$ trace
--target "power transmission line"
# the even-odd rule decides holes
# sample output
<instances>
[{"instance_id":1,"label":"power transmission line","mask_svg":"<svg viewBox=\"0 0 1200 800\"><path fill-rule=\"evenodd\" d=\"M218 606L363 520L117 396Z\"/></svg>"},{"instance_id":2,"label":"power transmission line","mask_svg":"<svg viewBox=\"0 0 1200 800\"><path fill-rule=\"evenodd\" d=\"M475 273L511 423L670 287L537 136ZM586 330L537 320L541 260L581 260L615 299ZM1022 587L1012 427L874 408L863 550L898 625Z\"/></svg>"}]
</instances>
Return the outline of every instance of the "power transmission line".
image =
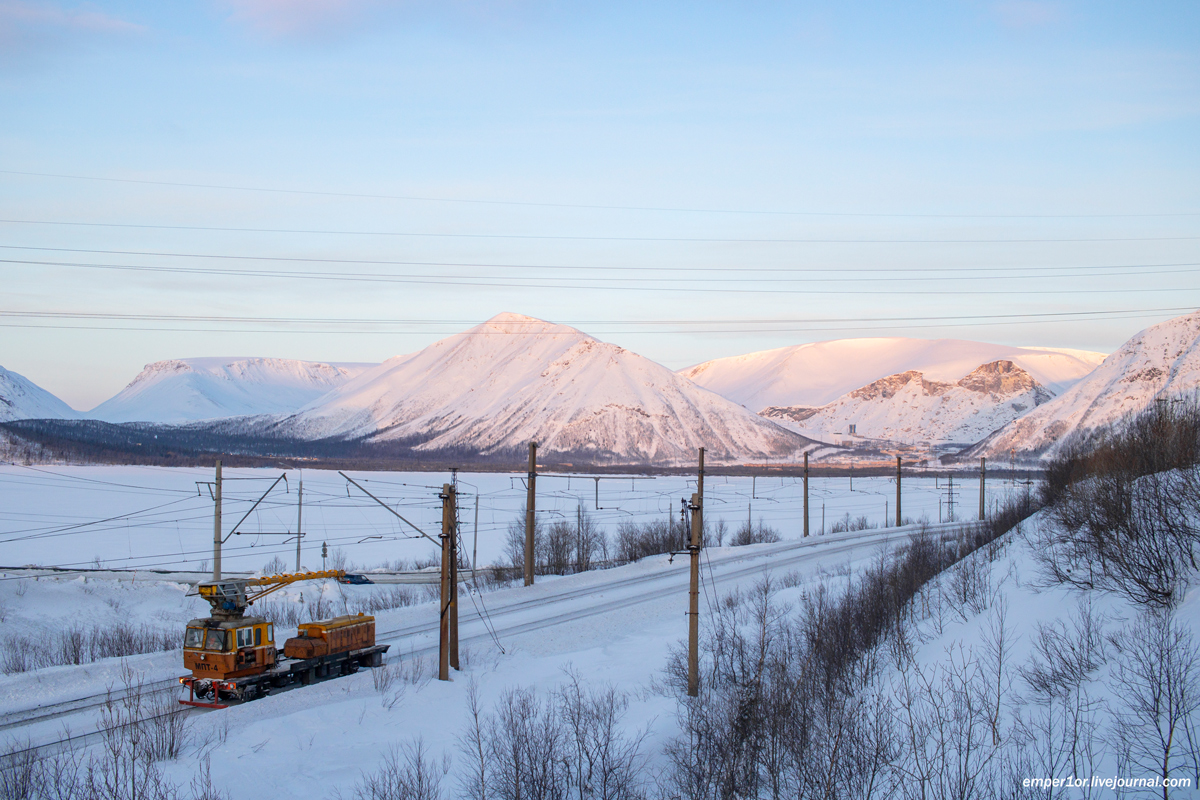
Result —
<instances>
[{"instance_id":1,"label":"power transmission line","mask_svg":"<svg viewBox=\"0 0 1200 800\"><path fill-rule=\"evenodd\" d=\"M1161 274L1184 274L1196 272L1199 262L1030 267L1022 266L961 268L895 267L884 268L828 267L698 267L546 265L526 264L476 264L456 262L388 261L219 254L215 255L132 251L116 251L0 245L0 249L148 256L153 257L316 263L463 267L528 270L581 271L689 272L694 271L728 273L724 278L694 278L688 283L763 282L834 282L839 283L968 280L976 281L1021 280ZM0 259L0 263L189 275L215 275L240 277L392 282L433 282L466 285L460 281L497 279L495 275L427 275L407 273L334 272L287 270L266 270L70 262L23 259ZM554 277L558 281L584 281L621 283L663 283L677 280L674 276L654 277ZM878 277L881 272L931 272L940 274L924 276ZM946 272L985 272L990 274L947 277ZM546 280L544 276L527 278L517 275L507 279L523 281ZM848 278L841 273L873 273L870 277ZM837 277L825 278L812 276L822 272L838 273ZM1121 270L1117 272L1077 272L1073 270ZM776 277L777 272L803 277ZM754 273L770 273L763 277L750 277ZM529 289L528 282L513 285ZM1052 269L1064 274L1044 274ZM1013 270L1033 273L1015 275Z\"/></svg>"},{"instance_id":2,"label":"power transmission line","mask_svg":"<svg viewBox=\"0 0 1200 800\"><path fill-rule=\"evenodd\" d=\"M792 238L745 237L741 238L701 237L601 236L532 234L511 234L330 230L295 228L264 228L136 223L110 223L52 220L0 219L3 224L131 229L308 235L366 236L445 239L450 238L499 240L691 243L792 244L1016 244L1043 243L1096 243L1200 240L1200 236L1107 237L984 238L974 239Z\"/></svg>"},{"instance_id":3,"label":"power transmission line","mask_svg":"<svg viewBox=\"0 0 1200 800\"><path fill-rule=\"evenodd\" d=\"M124 178L10 170L0 170L1 174L127 184L238 191L363 199L469 204L477 205L657 212L820 217L923 219L1088 219L1200 217L1200 212L1086 213L1046 214L958 214L812 211L623 205L444 197L423 195L409 195L297 189Z\"/></svg>"}]
</instances>

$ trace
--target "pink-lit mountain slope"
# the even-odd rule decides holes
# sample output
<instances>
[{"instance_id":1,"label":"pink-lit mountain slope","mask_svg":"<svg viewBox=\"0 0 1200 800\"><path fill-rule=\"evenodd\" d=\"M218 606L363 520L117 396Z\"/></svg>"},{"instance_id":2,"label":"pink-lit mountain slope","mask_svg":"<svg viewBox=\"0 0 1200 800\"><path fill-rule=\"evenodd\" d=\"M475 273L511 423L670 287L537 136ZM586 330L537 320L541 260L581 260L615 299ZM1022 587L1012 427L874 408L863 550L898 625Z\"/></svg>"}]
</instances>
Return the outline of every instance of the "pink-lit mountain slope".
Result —
<instances>
[{"instance_id":1,"label":"pink-lit mountain slope","mask_svg":"<svg viewBox=\"0 0 1200 800\"><path fill-rule=\"evenodd\" d=\"M852 424L858 437L914 444L942 445L951 443L972 444L1051 399L1052 395L1027 372L1010 361L1001 360L982 365L954 383L931 380L916 370L892 375L855 390L822 407L771 407L759 412L762 416L780 421L809 436L829 441L835 434L846 435Z\"/></svg>"},{"instance_id":2,"label":"pink-lit mountain slope","mask_svg":"<svg viewBox=\"0 0 1200 800\"><path fill-rule=\"evenodd\" d=\"M597 340L573 328L507 312L465 332L443 339L416 353L388 360L277 424L278 434L307 439L337 438L406 444L421 452L462 451L487 455L517 453L536 440L542 454L598 463L691 463L702 445L715 462L791 456L814 444L807 439L768 421L637 354Z\"/></svg>"},{"instance_id":3,"label":"pink-lit mountain slope","mask_svg":"<svg viewBox=\"0 0 1200 800\"><path fill-rule=\"evenodd\" d=\"M798 345L708 361L680 371L683 376L756 412L771 406L795 406L818 407L881 378L910 371L920 371L927 380L953 383L980 365L1001 360L1012 361L1053 394L1060 394L1094 369L1103 359L1105 354L1057 348L1017 347L951 339L930 340L891 337L836 340Z\"/></svg>"},{"instance_id":4,"label":"pink-lit mountain slope","mask_svg":"<svg viewBox=\"0 0 1200 800\"><path fill-rule=\"evenodd\" d=\"M56 396L38 386L21 375L0 367L0 422L24 419L75 419L82 416Z\"/></svg>"},{"instance_id":5,"label":"pink-lit mountain slope","mask_svg":"<svg viewBox=\"0 0 1200 800\"><path fill-rule=\"evenodd\" d=\"M1200 386L1200 310L1150 327L1133 336L1083 380L1063 394L1010 424L976 449L980 454L1006 458L1012 452L1050 456L1065 439L1074 433L1087 434L1117 421L1127 414L1140 411L1155 400L1193 394Z\"/></svg>"},{"instance_id":6,"label":"pink-lit mountain slope","mask_svg":"<svg viewBox=\"0 0 1200 800\"><path fill-rule=\"evenodd\" d=\"M119 393L89 412L87 416L109 422L181 423L238 416L291 413L375 365L371 364L333 364L273 358L220 358L212 357L161 361L147 365L137 377Z\"/></svg>"}]
</instances>

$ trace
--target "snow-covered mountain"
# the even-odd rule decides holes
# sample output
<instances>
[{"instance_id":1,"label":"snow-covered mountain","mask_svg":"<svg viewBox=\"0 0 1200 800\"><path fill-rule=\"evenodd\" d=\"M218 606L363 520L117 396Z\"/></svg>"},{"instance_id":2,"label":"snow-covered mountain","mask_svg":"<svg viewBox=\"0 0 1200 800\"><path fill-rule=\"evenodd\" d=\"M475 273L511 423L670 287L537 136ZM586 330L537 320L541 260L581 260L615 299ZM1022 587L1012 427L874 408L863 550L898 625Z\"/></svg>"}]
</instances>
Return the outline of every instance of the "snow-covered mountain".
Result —
<instances>
[{"instance_id":1,"label":"snow-covered mountain","mask_svg":"<svg viewBox=\"0 0 1200 800\"><path fill-rule=\"evenodd\" d=\"M372 364L333 364L273 358L221 358L214 357L161 361L147 365L137 377L119 393L90 411L87 416L109 422L179 423L246 415L283 414L292 412L376 365Z\"/></svg>"},{"instance_id":2,"label":"snow-covered mountain","mask_svg":"<svg viewBox=\"0 0 1200 800\"><path fill-rule=\"evenodd\" d=\"M466 451L485 455L518 453L531 441L538 441L539 452L601 463L690 463L701 445L715 462L795 455L812 442L761 418L642 356L597 340L573 328L507 312L465 332L443 339L416 353L390 359L280 422L274 429L277 434L308 439L337 438L401 443L422 451Z\"/></svg>"},{"instance_id":3,"label":"snow-covered mountain","mask_svg":"<svg viewBox=\"0 0 1200 800\"><path fill-rule=\"evenodd\" d=\"M1060 394L1094 369L1105 358L1103 353L1055 348L1017 347L954 339L930 340L892 337L836 340L791 346L705 362L679 371L683 376L756 412L770 406L823 406L845 394L884 377L915 370L931 381L954 382L981 364L1002 360L1012 361L1053 394Z\"/></svg>"},{"instance_id":4,"label":"snow-covered mountain","mask_svg":"<svg viewBox=\"0 0 1200 800\"><path fill-rule=\"evenodd\" d=\"M1118 420L1127 414L1141 410L1156 399L1191 393L1200 388L1200 310L1150 327L1138 333L1107 358L1090 374L1066 392L1007 426L975 450L984 455L1007 456L1011 451L1051 455L1070 433L1095 430Z\"/></svg>"},{"instance_id":5,"label":"snow-covered mountain","mask_svg":"<svg viewBox=\"0 0 1200 800\"><path fill-rule=\"evenodd\" d=\"M0 367L0 422L22 419L75 419L82 416L56 396L38 386L19 374Z\"/></svg>"},{"instance_id":6,"label":"snow-covered mountain","mask_svg":"<svg viewBox=\"0 0 1200 800\"><path fill-rule=\"evenodd\" d=\"M770 407L760 412L761 416L781 421L806 435L828 440L834 434L846 434L853 424L856 436L915 444L973 443L1051 399L1052 395L1024 369L1007 360L999 360L980 366L955 383L931 380L919 371L912 370L886 377L853 391L822 407Z\"/></svg>"}]
</instances>

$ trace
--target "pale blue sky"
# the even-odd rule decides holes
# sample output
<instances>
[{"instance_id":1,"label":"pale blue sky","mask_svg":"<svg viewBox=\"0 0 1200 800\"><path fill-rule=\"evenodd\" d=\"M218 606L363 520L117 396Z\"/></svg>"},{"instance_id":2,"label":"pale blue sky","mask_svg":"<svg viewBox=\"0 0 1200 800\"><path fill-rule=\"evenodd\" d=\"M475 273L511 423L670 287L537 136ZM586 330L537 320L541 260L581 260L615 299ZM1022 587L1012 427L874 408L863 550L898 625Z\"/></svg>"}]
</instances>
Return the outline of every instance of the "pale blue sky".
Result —
<instances>
[{"instance_id":1,"label":"pale blue sky","mask_svg":"<svg viewBox=\"0 0 1200 800\"><path fill-rule=\"evenodd\" d=\"M84 409L106 399L152 360L203 355L262 355L371 362L409 351L506 309L568 323L676 368L705 359L807 341L865 335L941 337L1112 350L1138 329L1200 305L1200 8L1190 3L593 4L240 0L162 3L0 1L0 220L0 362ZM195 184L332 193L304 194L161 184ZM48 313L100 315L71 320Z\"/></svg>"}]
</instances>

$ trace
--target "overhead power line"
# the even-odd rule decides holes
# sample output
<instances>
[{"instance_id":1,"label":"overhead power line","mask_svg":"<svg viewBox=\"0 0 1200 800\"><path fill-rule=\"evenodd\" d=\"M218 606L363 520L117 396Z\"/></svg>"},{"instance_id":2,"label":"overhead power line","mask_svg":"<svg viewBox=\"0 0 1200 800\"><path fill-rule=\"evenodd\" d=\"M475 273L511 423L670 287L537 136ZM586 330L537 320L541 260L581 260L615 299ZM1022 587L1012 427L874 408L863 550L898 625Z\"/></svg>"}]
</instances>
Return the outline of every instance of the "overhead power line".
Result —
<instances>
[{"instance_id":1,"label":"overhead power line","mask_svg":"<svg viewBox=\"0 0 1200 800\"><path fill-rule=\"evenodd\" d=\"M790 280L777 278L775 274L804 274L803 280L834 280L809 277L813 273L838 273L838 281L850 280L839 276L845 273L866 273L872 276L861 280L945 281L947 273L985 271L988 275L956 278L962 280L1025 279L1047 277L1085 277L1128 274L1169 274L1194 271L1200 262L1180 262L1068 265L1018 265L975 267L948 267L904 266L900 267L808 266L772 267L739 266L735 267L587 265L387 260L231 254L183 253L179 252L45 247L4 244L0 250L16 250L175 258L291 263L344 264L390 266L417 266L601 272L728 273L730 278L692 278L691 281L756 280ZM433 277L420 275L388 273L330 272L283 270L242 270L198 267L83 263L10 259L0 262L87 268L190 274L213 274L256 277L375 279ZM675 280L671 278L641 278L624 276L612 278L589 277L585 278L557 278L561 280L602 280L626 283ZM925 277L878 277L878 273L897 272L936 273ZM1119 270L1123 272L1080 273L1076 270ZM748 278L747 273L768 273L770 278ZM1042 275L1042 271L1072 272L1062 275ZM472 278L489 276L443 276L438 277ZM1014 270L1033 274L1013 274Z\"/></svg>"},{"instance_id":2,"label":"overhead power line","mask_svg":"<svg viewBox=\"0 0 1200 800\"><path fill-rule=\"evenodd\" d=\"M143 179L10 170L0 170L0 174L123 184L296 195L358 199L500 206L653 212L817 217L925 219L1088 219L1197 217L1200 212L1072 213L1058 214L965 214L816 211L632 205L530 201L401 194L393 194L261 187L241 185Z\"/></svg>"},{"instance_id":3,"label":"overhead power line","mask_svg":"<svg viewBox=\"0 0 1200 800\"><path fill-rule=\"evenodd\" d=\"M1097 237L912 239L859 238L707 237L597 236L569 235L420 232L285 228L264 228L136 223L110 223L52 220L0 219L0 223L18 225L64 226L126 229L195 231L204 232L265 233L299 235L367 236L444 239L448 238L498 240L643 242L674 243L813 244L1012 244L1049 243L1098 243L1200 240L1200 236Z\"/></svg>"},{"instance_id":4,"label":"overhead power line","mask_svg":"<svg viewBox=\"0 0 1200 800\"><path fill-rule=\"evenodd\" d=\"M1098 320L1187 313L1197 310L1195 305L1136 309L1115 309L1088 311L964 315L798 319L634 320L572 321L573 326L629 326L605 330L575 331L582 336L593 334L759 333L781 333L832 330L865 330L940 327L963 327L1054 322L1085 319ZM80 313L79 319L111 318L115 321L173 321L177 323L252 323L285 325L318 324L328 325L349 324L404 325L427 329L412 331L297 329L254 330L210 328L121 327L54 324L39 325L0 323L0 327L129 331L308 333L400 334L423 335L439 332L427 328L463 325L459 320L369 320L353 319L281 317L228 317L193 315L96 315ZM477 335L532 335L521 331L506 332L492 330ZM448 335L472 335L467 331L440 331ZM528 324L520 321L490 324L518 326ZM69 314L74 312L16 312L24 313ZM0 317L8 316L9 312L0 310ZM639 331L636 326L652 326Z\"/></svg>"},{"instance_id":5,"label":"overhead power line","mask_svg":"<svg viewBox=\"0 0 1200 800\"><path fill-rule=\"evenodd\" d=\"M355 283L362 282L455 287L568 290L595 289L610 292L640 292L748 294L844 295L845 289L781 288L780 282L817 282L812 279L745 278L709 279L705 283L767 284L759 288L680 286L666 278L658 279L660 286L626 285L630 280L595 278L558 278L556 283L535 283L530 281L547 279L501 279L458 276L385 276L362 274L317 273L218 269L214 268L168 268L133 265L68 262L22 259L0 259L0 264L20 264L36 266L142 272L219 275L245 277L303 279ZM1141 285L1136 287L1039 289L936 289L904 290L881 286L873 290L854 289L857 295L875 294L928 296L1019 295L1129 293L1200 291L1200 287L1154 286ZM596 285L605 280L620 280L615 285ZM841 282L837 279L825 279L821 282ZM888 279L877 279L870 282L876 284ZM1196 271L1187 269L1179 272L1188 273Z\"/></svg>"}]
</instances>

